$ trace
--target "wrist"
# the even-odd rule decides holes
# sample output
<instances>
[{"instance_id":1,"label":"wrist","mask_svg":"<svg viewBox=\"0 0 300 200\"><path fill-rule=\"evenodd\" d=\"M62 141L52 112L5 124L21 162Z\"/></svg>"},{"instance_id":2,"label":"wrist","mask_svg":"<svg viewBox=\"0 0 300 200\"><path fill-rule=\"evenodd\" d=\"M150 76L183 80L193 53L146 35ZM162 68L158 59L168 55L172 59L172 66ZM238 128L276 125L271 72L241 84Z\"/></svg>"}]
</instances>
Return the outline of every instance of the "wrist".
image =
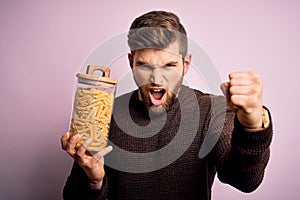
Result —
<instances>
[{"instance_id":1,"label":"wrist","mask_svg":"<svg viewBox=\"0 0 300 200\"><path fill-rule=\"evenodd\" d=\"M262 111L260 123L258 124L254 127L255 126L251 127L245 127L246 129L252 131L250 130L254 131L261 130L268 127L270 123L270 120L268 112L265 108L262 108Z\"/></svg>"},{"instance_id":2,"label":"wrist","mask_svg":"<svg viewBox=\"0 0 300 200\"><path fill-rule=\"evenodd\" d=\"M90 181L88 184L88 186L92 189L101 189L103 184L103 180L99 181Z\"/></svg>"}]
</instances>

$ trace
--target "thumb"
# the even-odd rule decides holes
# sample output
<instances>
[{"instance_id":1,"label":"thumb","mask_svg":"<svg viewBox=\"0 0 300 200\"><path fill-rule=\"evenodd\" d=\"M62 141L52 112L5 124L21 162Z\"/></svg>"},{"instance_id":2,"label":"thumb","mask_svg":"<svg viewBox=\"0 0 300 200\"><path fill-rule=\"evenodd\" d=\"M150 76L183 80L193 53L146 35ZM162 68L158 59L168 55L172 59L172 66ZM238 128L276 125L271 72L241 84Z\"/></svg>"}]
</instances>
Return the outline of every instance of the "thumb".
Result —
<instances>
[{"instance_id":1,"label":"thumb","mask_svg":"<svg viewBox=\"0 0 300 200\"><path fill-rule=\"evenodd\" d=\"M230 98L229 86L229 82L225 82L220 85L220 89L221 89L226 99L227 106L228 106L232 109L234 110L234 108L231 103L230 99L231 97Z\"/></svg>"},{"instance_id":2,"label":"thumb","mask_svg":"<svg viewBox=\"0 0 300 200\"><path fill-rule=\"evenodd\" d=\"M235 112L237 112L238 108L238 107L232 104L231 99L231 95L229 91L229 82L225 82L221 84L220 87L222 91L226 98L227 106L228 106Z\"/></svg>"},{"instance_id":3,"label":"thumb","mask_svg":"<svg viewBox=\"0 0 300 200\"><path fill-rule=\"evenodd\" d=\"M70 133L68 132L66 132L61 138L61 145L62 149L66 150L67 144L70 137Z\"/></svg>"},{"instance_id":4,"label":"thumb","mask_svg":"<svg viewBox=\"0 0 300 200\"><path fill-rule=\"evenodd\" d=\"M228 92L230 92L228 90L229 86L229 82L225 82L221 84L220 87L221 90L226 97L228 96Z\"/></svg>"}]
</instances>

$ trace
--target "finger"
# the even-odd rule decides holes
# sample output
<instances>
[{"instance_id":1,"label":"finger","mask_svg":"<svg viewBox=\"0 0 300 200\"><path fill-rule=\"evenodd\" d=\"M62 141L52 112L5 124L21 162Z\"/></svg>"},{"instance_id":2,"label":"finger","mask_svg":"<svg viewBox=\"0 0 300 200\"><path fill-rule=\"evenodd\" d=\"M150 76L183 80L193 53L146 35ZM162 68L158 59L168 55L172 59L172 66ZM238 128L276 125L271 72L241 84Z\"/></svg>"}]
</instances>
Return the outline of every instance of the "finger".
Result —
<instances>
[{"instance_id":1,"label":"finger","mask_svg":"<svg viewBox=\"0 0 300 200\"><path fill-rule=\"evenodd\" d=\"M246 113L252 113L254 108L258 107L262 107L261 106L258 101L254 98L243 95L232 95L231 98L232 105L233 105L238 108L240 108Z\"/></svg>"},{"instance_id":2,"label":"finger","mask_svg":"<svg viewBox=\"0 0 300 200\"><path fill-rule=\"evenodd\" d=\"M226 102L227 106L231 107L230 99L229 86L229 82L225 82L221 84L221 89L226 98Z\"/></svg>"},{"instance_id":3,"label":"finger","mask_svg":"<svg viewBox=\"0 0 300 200\"><path fill-rule=\"evenodd\" d=\"M238 72L234 73L231 73L229 76L230 82L230 86L239 86L237 85L243 86L248 85L261 84L261 80L259 76L259 75L254 72Z\"/></svg>"},{"instance_id":4,"label":"finger","mask_svg":"<svg viewBox=\"0 0 300 200\"><path fill-rule=\"evenodd\" d=\"M231 108L234 112L236 112L238 108L238 106L237 106L233 103L232 102L231 98L232 96L230 92L230 88L231 88L229 84L229 82L225 82L221 84L221 89L224 94L226 98L227 106Z\"/></svg>"},{"instance_id":5,"label":"finger","mask_svg":"<svg viewBox=\"0 0 300 200\"><path fill-rule=\"evenodd\" d=\"M80 136L79 134L75 134L77 135L72 136L67 143L67 145L66 149L67 153L71 155L72 156L74 156L76 154L76 150L75 149L76 145L79 141L80 140Z\"/></svg>"},{"instance_id":6,"label":"finger","mask_svg":"<svg viewBox=\"0 0 300 200\"><path fill-rule=\"evenodd\" d=\"M253 81L245 78L234 78L236 79L231 79L229 82L230 86L246 86L253 85L254 83Z\"/></svg>"},{"instance_id":7,"label":"finger","mask_svg":"<svg viewBox=\"0 0 300 200\"><path fill-rule=\"evenodd\" d=\"M248 96L254 93L254 89L253 91L252 87L246 86L231 86L229 89L230 96L231 95L244 95Z\"/></svg>"},{"instance_id":8,"label":"finger","mask_svg":"<svg viewBox=\"0 0 300 200\"><path fill-rule=\"evenodd\" d=\"M105 155L106 155L110 152L111 152L113 148L111 147L113 146L109 146L100 151L96 154L94 156L95 159L99 161L101 161Z\"/></svg>"},{"instance_id":9,"label":"finger","mask_svg":"<svg viewBox=\"0 0 300 200\"><path fill-rule=\"evenodd\" d=\"M244 107L247 101L247 97L244 95L231 95L230 100L231 98L231 103L233 106L240 107Z\"/></svg>"},{"instance_id":10,"label":"finger","mask_svg":"<svg viewBox=\"0 0 300 200\"><path fill-rule=\"evenodd\" d=\"M254 77L259 77L259 75L255 72L250 71L246 72L234 72L229 74L229 79L235 78L239 78Z\"/></svg>"},{"instance_id":11,"label":"finger","mask_svg":"<svg viewBox=\"0 0 300 200\"><path fill-rule=\"evenodd\" d=\"M93 139L92 138L88 138L88 139L84 141L82 145L78 148L77 154L80 156L84 156L88 147L93 143Z\"/></svg>"},{"instance_id":12,"label":"finger","mask_svg":"<svg viewBox=\"0 0 300 200\"><path fill-rule=\"evenodd\" d=\"M229 82L225 82L220 85L221 90L226 97L228 93L229 83Z\"/></svg>"},{"instance_id":13,"label":"finger","mask_svg":"<svg viewBox=\"0 0 300 200\"><path fill-rule=\"evenodd\" d=\"M61 137L61 145L62 149L66 150L68 139L69 141L69 137L70 133L68 132L67 132Z\"/></svg>"}]
</instances>

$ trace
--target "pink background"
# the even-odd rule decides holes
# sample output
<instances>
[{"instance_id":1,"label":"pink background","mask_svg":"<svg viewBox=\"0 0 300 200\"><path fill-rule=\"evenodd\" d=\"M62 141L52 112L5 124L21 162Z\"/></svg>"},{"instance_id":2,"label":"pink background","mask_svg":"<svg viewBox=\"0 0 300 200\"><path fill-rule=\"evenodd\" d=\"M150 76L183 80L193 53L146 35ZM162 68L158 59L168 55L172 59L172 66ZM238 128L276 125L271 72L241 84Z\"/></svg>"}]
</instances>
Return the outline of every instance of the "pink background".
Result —
<instances>
[{"instance_id":1,"label":"pink background","mask_svg":"<svg viewBox=\"0 0 300 200\"><path fill-rule=\"evenodd\" d=\"M274 125L274 138L271 148L271 157L263 184L253 194L243 194L229 186L220 183L217 179L213 188L213 200L229 199L234 200L247 199L263 200L267 199L278 200L284 199L295 200L300 199L300 156L299 145L300 135L296 128L298 122L299 102L299 86L300 18L300 2L296 0L265 0L243 1L236 0L220 1L145 0L101 1L92 0L64 1L29 0L25 1L1 0L0 5L0 67L1 118L0 123L1 130L0 199L61 199L61 192L73 160L60 149L60 137L68 128L72 104L72 94L75 74L89 54L97 45L113 36L127 31L131 21L140 14L153 9L164 9L173 11L179 15L187 29L191 39L202 46L215 64L222 79L226 82L228 73L235 71L253 70L259 73L264 80L264 103L271 109ZM125 60L119 70L129 70Z\"/></svg>"}]
</instances>

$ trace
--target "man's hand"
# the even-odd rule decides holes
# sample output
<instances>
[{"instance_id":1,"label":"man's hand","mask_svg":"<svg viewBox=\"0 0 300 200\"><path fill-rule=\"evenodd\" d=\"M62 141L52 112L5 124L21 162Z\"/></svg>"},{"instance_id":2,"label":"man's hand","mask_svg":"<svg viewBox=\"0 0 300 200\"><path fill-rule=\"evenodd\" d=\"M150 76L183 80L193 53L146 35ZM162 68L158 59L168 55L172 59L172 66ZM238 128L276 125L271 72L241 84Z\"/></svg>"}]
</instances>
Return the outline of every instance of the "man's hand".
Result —
<instances>
[{"instance_id":1,"label":"man's hand","mask_svg":"<svg viewBox=\"0 0 300 200\"><path fill-rule=\"evenodd\" d=\"M257 129L262 127L262 97L263 83L260 77L257 73L253 72L236 72L229 75L229 82L221 83L221 88L223 92L227 99L227 102L230 107L237 115L239 122L245 127L251 129Z\"/></svg>"},{"instance_id":2,"label":"man's hand","mask_svg":"<svg viewBox=\"0 0 300 200\"><path fill-rule=\"evenodd\" d=\"M92 155L87 151L87 147L92 144L92 140L90 139L86 140L78 149L75 148L77 143L80 139L80 135L78 134L71 137L69 131L62 136L61 141L62 148L83 168L87 175L90 181L90 187L96 189L101 189L102 185L102 181L104 177L105 173L104 168L104 156L109 153L112 149L112 147L111 146L107 147L94 155Z\"/></svg>"}]
</instances>

